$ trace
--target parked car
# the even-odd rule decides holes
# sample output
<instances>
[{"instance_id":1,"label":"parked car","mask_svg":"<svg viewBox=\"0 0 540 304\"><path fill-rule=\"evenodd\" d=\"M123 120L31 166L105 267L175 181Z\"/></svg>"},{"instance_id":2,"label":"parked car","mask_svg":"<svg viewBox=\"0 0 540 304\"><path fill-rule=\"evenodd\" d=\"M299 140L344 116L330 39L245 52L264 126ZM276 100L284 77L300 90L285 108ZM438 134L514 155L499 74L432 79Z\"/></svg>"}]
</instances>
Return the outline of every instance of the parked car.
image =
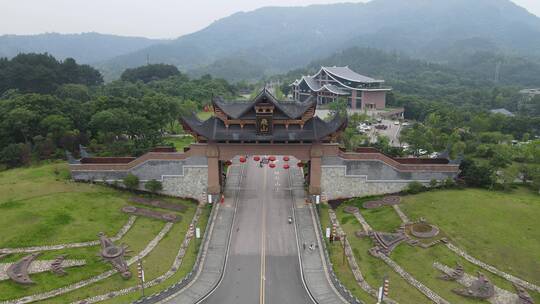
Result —
<instances>
[{"instance_id":1,"label":"parked car","mask_svg":"<svg viewBox=\"0 0 540 304\"><path fill-rule=\"evenodd\" d=\"M389 127L388 126L380 124L378 125L376 125L375 128L379 130L385 130Z\"/></svg>"},{"instance_id":2,"label":"parked car","mask_svg":"<svg viewBox=\"0 0 540 304\"><path fill-rule=\"evenodd\" d=\"M394 121L394 125L398 125L401 123L398 121Z\"/></svg>"}]
</instances>

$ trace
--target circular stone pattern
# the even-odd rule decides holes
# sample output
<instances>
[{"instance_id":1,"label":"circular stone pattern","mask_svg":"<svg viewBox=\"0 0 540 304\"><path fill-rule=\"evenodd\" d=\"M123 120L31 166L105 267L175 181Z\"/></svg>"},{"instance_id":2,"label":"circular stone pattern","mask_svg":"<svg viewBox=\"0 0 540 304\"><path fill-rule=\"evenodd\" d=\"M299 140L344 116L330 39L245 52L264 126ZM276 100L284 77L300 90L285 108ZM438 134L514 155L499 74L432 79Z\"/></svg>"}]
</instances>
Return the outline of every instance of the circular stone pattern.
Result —
<instances>
[{"instance_id":1,"label":"circular stone pattern","mask_svg":"<svg viewBox=\"0 0 540 304\"><path fill-rule=\"evenodd\" d=\"M137 208L133 206L126 206L122 208L122 211L126 213L133 213L137 211Z\"/></svg>"},{"instance_id":2,"label":"circular stone pattern","mask_svg":"<svg viewBox=\"0 0 540 304\"><path fill-rule=\"evenodd\" d=\"M436 226L425 223L420 222L420 223L413 223L410 229L412 235L419 238L431 238L436 236L439 234L439 230Z\"/></svg>"},{"instance_id":3,"label":"circular stone pattern","mask_svg":"<svg viewBox=\"0 0 540 304\"><path fill-rule=\"evenodd\" d=\"M398 196L387 196L382 199L382 201L384 204L385 205L395 205L400 203L400 197Z\"/></svg>"},{"instance_id":4,"label":"circular stone pattern","mask_svg":"<svg viewBox=\"0 0 540 304\"><path fill-rule=\"evenodd\" d=\"M372 209L381 207L383 204L383 202L381 201L366 201L368 202L364 202L362 206L366 209Z\"/></svg>"},{"instance_id":5,"label":"circular stone pattern","mask_svg":"<svg viewBox=\"0 0 540 304\"><path fill-rule=\"evenodd\" d=\"M353 214L359 212L359 209L357 207L351 206L347 206L344 208L344 212L346 213Z\"/></svg>"}]
</instances>

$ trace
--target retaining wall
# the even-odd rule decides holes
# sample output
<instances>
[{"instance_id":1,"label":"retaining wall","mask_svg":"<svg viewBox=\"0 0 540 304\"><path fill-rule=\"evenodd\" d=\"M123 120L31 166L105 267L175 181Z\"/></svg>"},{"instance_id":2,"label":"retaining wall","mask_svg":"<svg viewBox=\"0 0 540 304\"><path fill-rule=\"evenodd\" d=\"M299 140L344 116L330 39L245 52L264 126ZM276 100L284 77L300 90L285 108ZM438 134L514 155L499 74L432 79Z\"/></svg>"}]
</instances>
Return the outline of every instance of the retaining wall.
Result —
<instances>
[{"instance_id":1,"label":"retaining wall","mask_svg":"<svg viewBox=\"0 0 540 304\"><path fill-rule=\"evenodd\" d=\"M413 165L408 170L408 165L402 164L398 167L384 161L377 159L368 159L354 160L344 159L340 157L323 157L321 171L321 189L323 194L329 199L347 198L392 193L398 192L404 190L410 182L417 181L426 185L433 179L441 181L450 178L455 178L457 174L457 168L453 166Z\"/></svg>"},{"instance_id":2,"label":"retaining wall","mask_svg":"<svg viewBox=\"0 0 540 304\"><path fill-rule=\"evenodd\" d=\"M72 178L77 181L81 181L104 182L109 184L117 182L120 186L124 177L131 173L137 176L141 183L138 189L143 190L145 183L151 180L162 181L163 190L159 193L179 197L192 198L201 201L206 200L206 193L208 186L208 164L207 157L193 156L182 159L149 159L137 164L130 166L129 164L122 168L108 167L98 166L90 164L76 164L70 165Z\"/></svg>"}]
</instances>

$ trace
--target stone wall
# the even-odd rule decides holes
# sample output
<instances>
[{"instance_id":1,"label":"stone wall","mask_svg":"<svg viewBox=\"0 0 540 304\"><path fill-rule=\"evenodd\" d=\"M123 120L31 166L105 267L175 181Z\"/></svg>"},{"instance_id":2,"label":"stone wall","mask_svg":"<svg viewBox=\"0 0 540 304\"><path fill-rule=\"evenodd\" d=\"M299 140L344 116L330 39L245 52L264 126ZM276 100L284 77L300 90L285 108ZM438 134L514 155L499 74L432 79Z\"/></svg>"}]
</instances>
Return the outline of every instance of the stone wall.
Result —
<instances>
[{"instance_id":1,"label":"stone wall","mask_svg":"<svg viewBox=\"0 0 540 304\"><path fill-rule=\"evenodd\" d=\"M126 170L87 170L88 166L83 165L77 166L72 166L72 178L77 181L83 181L104 182L109 184L116 183L121 186L122 179L130 173L135 175L140 178L141 183L139 189L144 190L145 183L151 180L157 180L162 182L163 190L159 193L179 197L192 198L201 201L206 200L206 193L208 186L208 166L206 157L189 157L189 158L178 160L156 159L151 159Z\"/></svg>"},{"instance_id":2,"label":"stone wall","mask_svg":"<svg viewBox=\"0 0 540 304\"><path fill-rule=\"evenodd\" d=\"M184 167L184 174L181 176L164 176L162 181L163 189L161 193L168 195L180 197L191 198L201 201L205 201L208 184L208 167Z\"/></svg>"},{"instance_id":3,"label":"stone wall","mask_svg":"<svg viewBox=\"0 0 540 304\"><path fill-rule=\"evenodd\" d=\"M328 199L346 198L393 193L404 190L411 181L418 181L428 186L431 179L442 180L455 177L458 172L444 172L429 170L420 170L402 171L382 161L376 160L347 160L337 157L324 157L322 162L321 185L322 194Z\"/></svg>"}]
</instances>

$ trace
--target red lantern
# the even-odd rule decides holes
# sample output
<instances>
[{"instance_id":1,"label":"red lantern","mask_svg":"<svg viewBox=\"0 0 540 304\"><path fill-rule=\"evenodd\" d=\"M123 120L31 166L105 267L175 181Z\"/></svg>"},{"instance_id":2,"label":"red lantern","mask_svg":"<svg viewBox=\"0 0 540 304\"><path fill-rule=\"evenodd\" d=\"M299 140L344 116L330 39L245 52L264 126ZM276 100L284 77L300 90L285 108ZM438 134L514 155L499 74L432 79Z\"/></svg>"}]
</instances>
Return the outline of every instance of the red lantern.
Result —
<instances>
[{"instance_id":1,"label":"red lantern","mask_svg":"<svg viewBox=\"0 0 540 304\"><path fill-rule=\"evenodd\" d=\"M276 159L276 157L274 156L270 156L268 159L271 161L275 161Z\"/></svg>"},{"instance_id":2,"label":"red lantern","mask_svg":"<svg viewBox=\"0 0 540 304\"><path fill-rule=\"evenodd\" d=\"M282 167L285 169L289 169L291 167L287 164L286 164Z\"/></svg>"},{"instance_id":3,"label":"red lantern","mask_svg":"<svg viewBox=\"0 0 540 304\"><path fill-rule=\"evenodd\" d=\"M270 163L269 166L270 168L274 168L277 166L273 163Z\"/></svg>"},{"instance_id":4,"label":"red lantern","mask_svg":"<svg viewBox=\"0 0 540 304\"><path fill-rule=\"evenodd\" d=\"M298 167L302 167L305 165L301 162L298 162L297 165Z\"/></svg>"},{"instance_id":5,"label":"red lantern","mask_svg":"<svg viewBox=\"0 0 540 304\"><path fill-rule=\"evenodd\" d=\"M239 160L241 163L245 163L246 162L246 158L242 156L242 158L241 156Z\"/></svg>"},{"instance_id":6,"label":"red lantern","mask_svg":"<svg viewBox=\"0 0 540 304\"><path fill-rule=\"evenodd\" d=\"M289 157L288 156L284 156L283 159L285 161L289 161Z\"/></svg>"},{"instance_id":7,"label":"red lantern","mask_svg":"<svg viewBox=\"0 0 540 304\"><path fill-rule=\"evenodd\" d=\"M253 160L258 162L259 160L260 162L260 157L259 156L255 156L254 155Z\"/></svg>"}]
</instances>

